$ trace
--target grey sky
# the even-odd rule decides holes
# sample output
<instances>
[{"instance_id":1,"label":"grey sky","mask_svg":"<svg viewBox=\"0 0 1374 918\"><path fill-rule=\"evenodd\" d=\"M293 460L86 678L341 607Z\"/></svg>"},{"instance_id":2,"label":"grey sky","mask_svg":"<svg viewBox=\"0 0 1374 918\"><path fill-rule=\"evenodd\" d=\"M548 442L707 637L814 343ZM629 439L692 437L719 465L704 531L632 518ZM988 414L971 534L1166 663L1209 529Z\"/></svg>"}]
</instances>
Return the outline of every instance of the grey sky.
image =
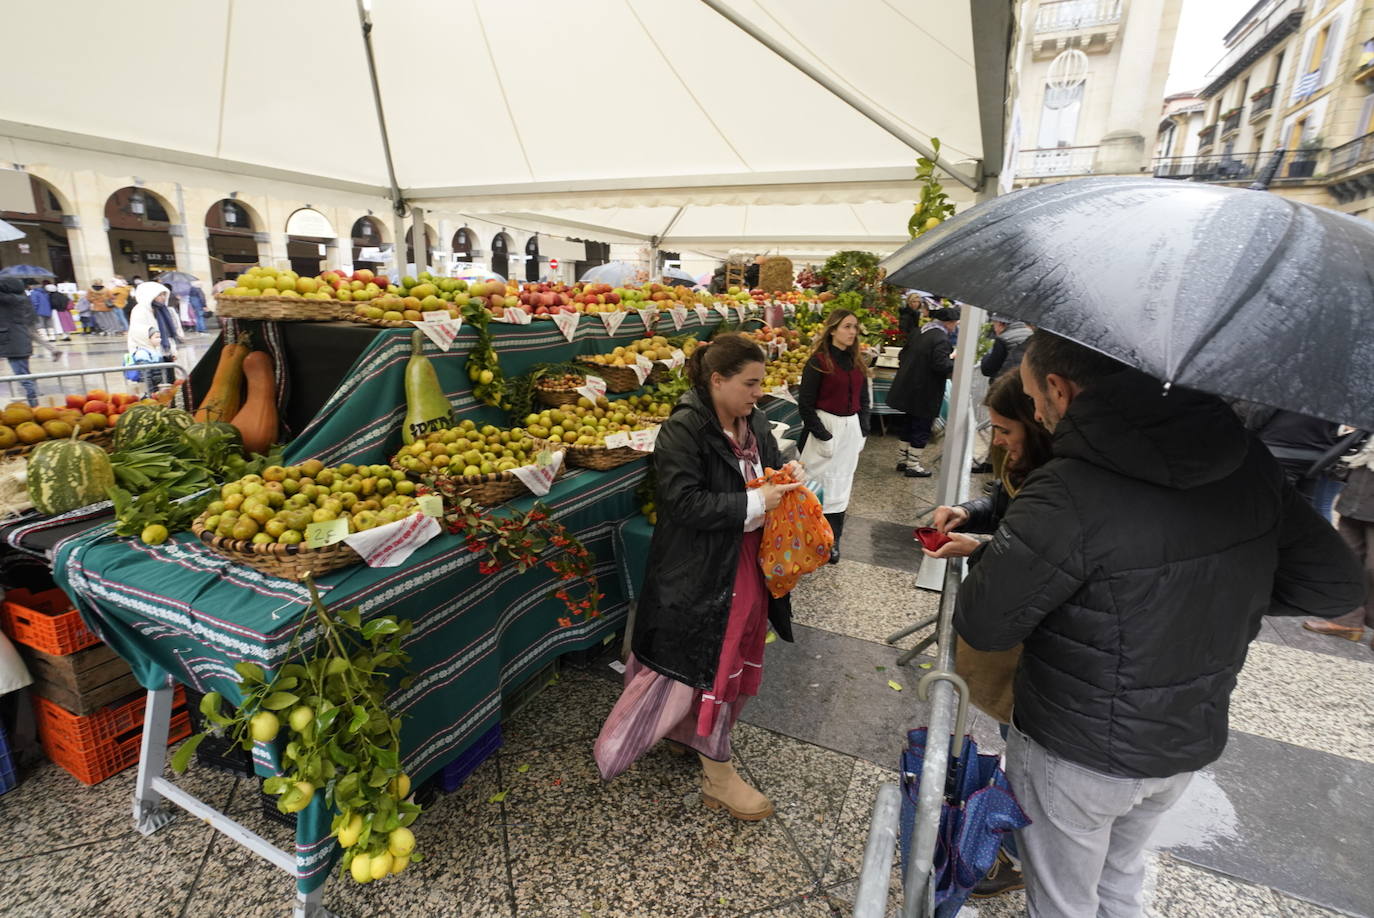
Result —
<instances>
[{"instance_id":1,"label":"grey sky","mask_svg":"<svg viewBox=\"0 0 1374 918\"><path fill-rule=\"evenodd\" d=\"M1254 5L1255 0L1183 0L1182 12L1165 91L1166 95L1202 88L1207 82L1206 75L1222 56L1224 49L1222 38L1247 10Z\"/></svg>"}]
</instances>

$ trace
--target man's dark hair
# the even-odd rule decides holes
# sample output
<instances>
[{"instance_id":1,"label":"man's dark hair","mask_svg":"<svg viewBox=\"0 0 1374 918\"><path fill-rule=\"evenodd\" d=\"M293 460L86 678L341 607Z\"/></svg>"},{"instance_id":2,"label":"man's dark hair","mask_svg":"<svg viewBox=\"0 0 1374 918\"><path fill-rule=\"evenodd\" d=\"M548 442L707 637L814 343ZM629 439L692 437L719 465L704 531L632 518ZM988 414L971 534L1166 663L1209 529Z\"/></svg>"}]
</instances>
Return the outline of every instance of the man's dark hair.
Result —
<instances>
[{"instance_id":1,"label":"man's dark hair","mask_svg":"<svg viewBox=\"0 0 1374 918\"><path fill-rule=\"evenodd\" d=\"M1028 341L1023 358L1024 362L1039 383L1043 385L1048 375L1053 374L1066 378L1081 387L1086 388L1103 378L1128 369L1127 365L1092 349L1042 329L1035 331Z\"/></svg>"}]
</instances>

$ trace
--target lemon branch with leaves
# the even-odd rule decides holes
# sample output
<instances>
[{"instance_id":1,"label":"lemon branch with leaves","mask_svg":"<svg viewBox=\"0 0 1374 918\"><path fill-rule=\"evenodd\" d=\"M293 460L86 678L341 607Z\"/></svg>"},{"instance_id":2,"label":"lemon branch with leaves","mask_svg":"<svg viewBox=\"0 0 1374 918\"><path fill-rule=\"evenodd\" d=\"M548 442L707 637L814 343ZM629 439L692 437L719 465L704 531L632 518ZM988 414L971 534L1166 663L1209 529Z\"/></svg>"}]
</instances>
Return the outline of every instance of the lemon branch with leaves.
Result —
<instances>
[{"instance_id":1,"label":"lemon branch with leaves","mask_svg":"<svg viewBox=\"0 0 1374 918\"><path fill-rule=\"evenodd\" d=\"M931 142L935 159L920 157L917 161L916 179L921 185L921 194L907 228L910 236L915 238L932 229L954 214L955 206L949 202L941 184L935 176L941 143L938 138L932 137Z\"/></svg>"}]
</instances>

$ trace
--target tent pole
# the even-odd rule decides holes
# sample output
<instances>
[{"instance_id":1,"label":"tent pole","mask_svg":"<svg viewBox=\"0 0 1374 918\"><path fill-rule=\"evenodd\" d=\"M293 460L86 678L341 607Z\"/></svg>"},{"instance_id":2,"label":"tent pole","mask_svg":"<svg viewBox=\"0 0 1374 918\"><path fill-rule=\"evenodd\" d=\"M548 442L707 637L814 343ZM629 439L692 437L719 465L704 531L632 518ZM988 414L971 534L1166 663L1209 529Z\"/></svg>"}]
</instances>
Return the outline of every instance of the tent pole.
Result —
<instances>
[{"instance_id":1,"label":"tent pole","mask_svg":"<svg viewBox=\"0 0 1374 918\"><path fill-rule=\"evenodd\" d=\"M973 191L978 191L981 181L977 175L972 175L939 158L929 146L891 118L799 56L731 8L722 0L701 0L707 5L746 33L905 145L927 158L932 160L953 179Z\"/></svg>"},{"instance_id":2,"label":"tent pole","mask_svg":"<svg viewBox=\"0 0 1374 918\"><path fill-rule=\"evenodd\" d=\"M374 53L371 41L372 24L369 0L355 0L359 18L374 103L393 204L393 209L398 213L404 213L405 202L396 176L386 120L381 98Z\"/></svg>"},{"instance_id":3,"label":"tent pole","mask_svg":"<svg viewBox=\"0 0 1374 918\"><path fill-rule=\"evenodd\" d=\"M412 221L412 243L416 276L421 272L429 269L426 253L428 246L427 230L424 220L424 209L413 205L410 209L410 214Z\"/></svg>"}]
</instances>

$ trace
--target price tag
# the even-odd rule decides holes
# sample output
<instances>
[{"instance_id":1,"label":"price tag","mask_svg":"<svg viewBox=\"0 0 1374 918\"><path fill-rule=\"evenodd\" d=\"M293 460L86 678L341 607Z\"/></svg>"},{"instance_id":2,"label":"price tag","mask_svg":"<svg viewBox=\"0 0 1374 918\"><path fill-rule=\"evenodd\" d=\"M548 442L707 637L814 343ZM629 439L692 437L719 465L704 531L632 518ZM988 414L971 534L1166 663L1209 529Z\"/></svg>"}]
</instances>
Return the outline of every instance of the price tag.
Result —
<instances>
[{"instance_id":1,"label":"price tag","mask_svg":"<svg viewBox=\"0 0 1374 918\"><path fill-rule=\"evenodd\" d=\"M683 307L672 307L668 310L674 324L675 330L681 330L686 320L686 309Z\"/></svg>"},{"instance_id":2,"label":"price tag","mask_svg":"<svg viewBox=\"0 0 1374 918\"><path fill-rule=\"evenodd\" d=\"M417 511L405 519L350 535L345 541L372 567L393 567L402 563L417 549L441 533L441 527L435 518Z\"/></svg>"},{"instance_id":3,"label":"price tag","mask_svg":"<svg viewBox=\"0 0 1374 918\"><path fill-rule=\"evenodd\" d=\"M717 305L715 308L717 312L723 320L728 322L730 319L730 310L728 306L724 305Z\"/></svg>"},{"instance_id":4,"label":"price tag","mask_svg":"<svg viewBox=\"0 0 1374 918\"><path fill-rule=\"evenodd\" d=\"M572 342L577 330L580 318L579 314L559 309L552 313L553 321L568 342Z\"/></svg>"},{"instance_id":5,"label":"price tag","mask_svg":"<svg viewBox=\"0 0 1374 918\"><path fill-rule=\"evenodd\" d=\"M779 399L796 404L796 400L788 387L778 387L769 391L767 394Z\"/></svg>"},{"instance_id":6,"label":"price tag","mask_svg":"<svg viewBox=\"0 0 1374 918\"><path fill-rule=\"evenodd\" d=\"M616 334L627 314L622 311L600 312L599 315L609 336L613 336Z\"/></svg>"},{"instance_id":7,"label":"price tag","mask_svg":"<svg viewBox=\"0 0 1374 918\"><path fill-rule=\"evenodd\" d=\"M430 321L416 321L411 323L419 329L442 351L446 352L450 350L461 328L461 319L450 319L447 313L436 313L444 317L440 320Z\"/></svg>"},{"instance_id":8,"label":"price tag","mask_svg":"<svg viewBox=\"0 0 1374 918\"><path fill-rule=\"evenodd\" d=\"M635 363L630 367L636 374L639 385L643 385L645 381L654 368L652 361L640 354L636 356Z\"/></svg>"},{"instance_id":9,"label":"price tag","mask_svg":"<svg viewBox=\"0 0 1374 918\"><path fill-rule=\"evenodd\" d=\"M734 307L738 322L741 326L746 320L748 309L742 305L738 305Z\"/></svg>"},{"instance_id":10,"label":"price tag","mask_svg":"<svg viewBox=\"0 0 1374 918\"><path fill-rule=\"evenodd\" d=\"M305 547L310 548L321 548L341 541L349 535L347 519L339 518L331 520L307 524Z\"/></svg>"},{"instance_id":11,"label":"price tag","mask_svg":"<svg viewBox=\"0 0 1374 918\"><path fill-rule=\"evenodd\" d=\"M600 398L604 397L607 389L605 380L598 376L587 374L584 385L576 389L577 393L596 404Z\"/></svg>"},{"instance_id":12,"label":"price tag","mask_svg":"<svg viewBox=\"0 0 1374 918\"><path fill-rule=\"evenodd\" d=\"M644 308L637 311L644 325L645 329L647 335L653 335L658 319L658 310L651 308Z\"/></svg>"},{"instance_id":13,"label":"price tag","mask_svg":"<svg viewBox=\"0 0 1374 918\"><path fill-rule=\"evenodd\" d=\"M646 429L635 430L629 433L629 447L641 452L653 452L655 441L661 426L656 424Z\"/></svg>"},{"instance_id":14,"label":"price tag","mask_svg":"<svg viewBox=\"0 0 1374 918\"><path fill-rule=\"evenodd\" d=\"M434 518L441 518L443 515L443 500L441 495L435 494L429 494L417 497L416 501L421 513Z\"/></svg>"},{"instance_id":15,"label":"price tag","mask_svg":"<svg viewBox=\"0 0 1374 918\"><path fill-rule=\"evenodd\" d=\"M604 439L605 446L609 449L619 448L631 445L630 440L630 434L625 432L618 432L607 435Z\"/></svg>"},{"instance_id":16,"label":"price tag","mask_svg":"<svg viewBox=\"0 0 1374 918\"><path fill-rule=\"evenodd\" d=\"M511 471L535 496L544 496L549 492L563 462L564 450L554 451L546 448L539 453L534 464L517 468Z\"/></svg>"},{"instance_id":17,"label":"price tag","mask_svg":"<svg viewBox=\"0 0 1374 918\"><path fill-rule=\"evenodd\" d=\"M706 325L709 319L710 311L706 306L697 305L695 310L699 323L703 325Z\"/></svg>"},{"instance_id":18,"label":"price tag","mask_svg":"<svg viewBox=\"0 0 1374 918\"><path fill-rule=\"evenodd\" d=\"M677 369L685 364L685 354L681 349L673 348L671 356L668 360L657 361L671 369Z\"/></svg>"},{"instance_id":19,"label":"price tag","mask_svg":"<svg viewBox=\"0 0 1374 918\"><path fill-rule=\"evenodd\" d=\"M530 324L532 320L531 314L520 308L516 307L505 308L502 316L492 316L490 320L507 324L524 325Z\"/></svg>"}]
</instances>

